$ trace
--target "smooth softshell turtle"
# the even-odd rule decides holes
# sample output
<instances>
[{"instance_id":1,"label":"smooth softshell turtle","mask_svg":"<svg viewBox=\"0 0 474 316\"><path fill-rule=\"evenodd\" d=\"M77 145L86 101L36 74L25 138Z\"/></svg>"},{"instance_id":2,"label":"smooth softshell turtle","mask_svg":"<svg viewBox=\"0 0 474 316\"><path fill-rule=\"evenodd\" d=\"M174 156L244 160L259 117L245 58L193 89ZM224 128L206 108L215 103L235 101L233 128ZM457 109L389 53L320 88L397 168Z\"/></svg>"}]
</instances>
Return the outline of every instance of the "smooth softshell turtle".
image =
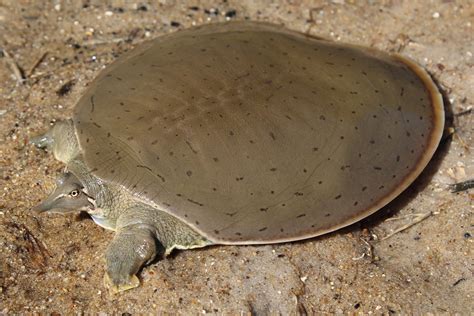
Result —
<instances>
[{"instance_id":1,"label":"smooth softshell turtle","mask_svg":"<svg viewBox=\"0 0 474 316\"><path fill-rule=\"evenodd\" d=\"M160 37L129 52L108 67L94 80L78 103L71 119L56 124L49 132L33 141L39 147L49 147L56 158L66 164L66 172L59 177L56 190L37 208L43 211L53 209L86 210L99 225L117 232L106 253L106 280L113 290L124 290L138 285L136 274L143 265L175 248L186 249L213 244L261 244L293 241L317 236L351 224L375 212L400 194L424 169L439 143L444 123L443 103L438 89L425 71L407 58L370 49L328 41L263 23L235 22L201 26Z\"/></svg>"}]
</instances>

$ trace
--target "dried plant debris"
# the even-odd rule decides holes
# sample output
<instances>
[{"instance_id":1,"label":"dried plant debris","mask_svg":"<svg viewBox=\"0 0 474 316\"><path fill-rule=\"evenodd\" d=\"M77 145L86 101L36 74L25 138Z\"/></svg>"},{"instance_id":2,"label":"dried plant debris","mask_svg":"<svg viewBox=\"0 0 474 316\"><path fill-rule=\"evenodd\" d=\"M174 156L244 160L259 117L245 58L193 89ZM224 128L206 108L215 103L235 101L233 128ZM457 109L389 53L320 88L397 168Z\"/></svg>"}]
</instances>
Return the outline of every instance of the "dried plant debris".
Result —
<instances>
[{"instance_id":1,"label":"dried plant debris","mask_svg":"<svg viewBox=\"0 0 474 316\"><path fill-rule=\"evenodd\" d=\"M468 190L469 189L474 188L474 179L469 179L471 180L468 180L450 185L451 191L451 192L456 193Z\"/></svg>"}]
</instances>

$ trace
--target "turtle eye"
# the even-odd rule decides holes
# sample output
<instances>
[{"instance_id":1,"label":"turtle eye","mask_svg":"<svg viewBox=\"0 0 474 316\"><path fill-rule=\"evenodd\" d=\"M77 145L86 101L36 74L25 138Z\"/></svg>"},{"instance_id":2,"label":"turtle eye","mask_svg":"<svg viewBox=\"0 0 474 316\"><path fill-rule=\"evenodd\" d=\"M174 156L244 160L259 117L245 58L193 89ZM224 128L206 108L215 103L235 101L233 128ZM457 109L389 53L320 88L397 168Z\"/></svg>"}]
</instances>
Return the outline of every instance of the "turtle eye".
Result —
<instances>
[{"instance_id":1,"label":"turtle eye","mask_svg":"<svg viewBox=\"0 0 474 316\"><path fill-rule=\"evenodd\" d=\"M69 193L69 196L74 198L78 196L79 196L80 192L80 191L76 189L72 191Z\"/></svg>"}]
</instances>

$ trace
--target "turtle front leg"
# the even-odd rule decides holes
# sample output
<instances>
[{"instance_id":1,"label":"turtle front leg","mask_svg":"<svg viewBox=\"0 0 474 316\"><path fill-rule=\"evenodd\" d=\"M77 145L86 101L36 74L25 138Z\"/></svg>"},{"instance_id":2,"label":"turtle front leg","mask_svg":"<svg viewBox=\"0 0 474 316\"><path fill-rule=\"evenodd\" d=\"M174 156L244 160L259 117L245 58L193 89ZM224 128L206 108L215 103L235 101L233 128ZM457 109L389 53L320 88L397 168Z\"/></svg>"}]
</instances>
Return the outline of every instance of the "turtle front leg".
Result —
<instances>
[{"instance_id":1,"label":"turtle front leg","mask_svg":"<svg viewBox=\"0 0 474 316\"><path fill-rule=\"evenodd\" d=\"M121 227L106 251L106 267L105 282L107 287L114 293L127 290L139 286L140 282L136 275L142 266L152 261L160 251L161 246L156 238L152 226L141 224L134 224L129 226Z\"/></svg>"}]
</instances>

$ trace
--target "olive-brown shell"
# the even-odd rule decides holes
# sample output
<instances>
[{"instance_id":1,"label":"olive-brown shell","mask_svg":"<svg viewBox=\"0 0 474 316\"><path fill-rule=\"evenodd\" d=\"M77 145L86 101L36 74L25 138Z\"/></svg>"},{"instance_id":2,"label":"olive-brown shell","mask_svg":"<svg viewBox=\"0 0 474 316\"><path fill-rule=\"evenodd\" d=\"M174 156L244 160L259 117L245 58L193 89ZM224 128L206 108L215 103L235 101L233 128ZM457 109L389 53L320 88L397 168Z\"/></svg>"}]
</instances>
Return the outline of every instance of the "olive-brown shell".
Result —
<instances>
[{"instance_id":1,"label":"olive-brown shell","mask_svg":"<svg viewBox=\"0 0 474 316\"><path fill-rule=\"evenodd\" d=\"M77 105L73 119L86 164L94 174L105 181L122 185L139 200L179 218L216 243L238 244L267 243L297 240L319 235L350 224L378 210L400 194L421 172L432 156L440 140L444 122L443 104L439 92L426 72L409 60L397 55L390 55L371 49L331 42L262 23L237 22L202 26L160 37L135 49L119 59L99 75Z\"/></svg>"}]
</instances>

